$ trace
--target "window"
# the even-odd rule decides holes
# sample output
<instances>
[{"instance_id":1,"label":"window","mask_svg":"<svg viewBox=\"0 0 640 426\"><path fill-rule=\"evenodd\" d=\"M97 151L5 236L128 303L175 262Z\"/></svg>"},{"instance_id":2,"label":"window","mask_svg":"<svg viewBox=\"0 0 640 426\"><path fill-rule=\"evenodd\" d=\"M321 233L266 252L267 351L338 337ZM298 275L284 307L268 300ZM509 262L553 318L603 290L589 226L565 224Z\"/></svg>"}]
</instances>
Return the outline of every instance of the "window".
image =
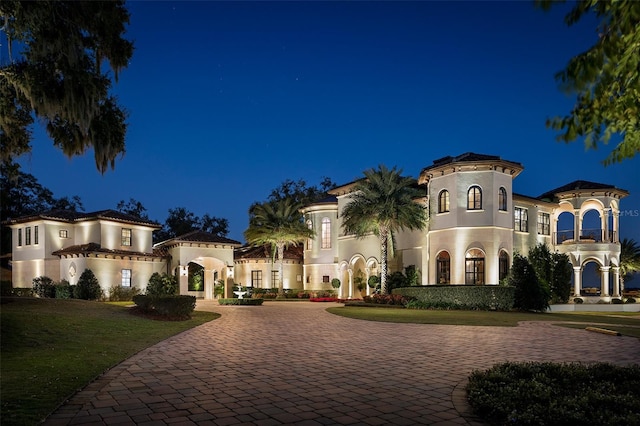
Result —
<instances>
[{"instance_id":1,"label":"window","mask_svg":"<svg viewBox=\"0 0 640 426\"><path fill-rule=\"evenodd\" d=\"M472 186L468 191L467 210L478 210L482 209L482 192L480 186Z\"/></svg>"},{"instance_id":2,"label":"window","mask_svg":"<svg viewBox=\"0 0 640 426\"><path fill-rule=\"evenodd\" d=\"M329 283L330 281L330 277L326 275L325 274L322 278L322 282L325 283Z\"/></svg>"},{"instance_id":3,"label":"window","mask_svg":"<svg viewBox=\"0 0 640 426\"><path fill-rule=\"evenodd\" d=\"M38 245L39 243L39 236L38 232L39 228L38 226L34 226L34 245Z\"/></svg>"},{"instance_id":4,"label":"window","mask_svg":"<svg viewBox=\"0 0 640 426\"><path fill-rule=\"evenodd\" d=\"M507 211L507 195L506 191L504 187L499 188L499 203L498 203L500 212L501 211Z\"/></svg>"},{"instance_id":5,"label":"window","mask_svg":"<svg viewBox=\"0 0 640 426\"><path fill-rule=\"evenodd\" d=\"M514 210L514 216L515 220L514 225L514 230L522 232L528 232L528 210L523 208L516 207Z\"/></svg>"},{"instance_id":6,"label":"window","mask_svg":"<svg viewBox=\"0 0 640 426\"><path fill-rule=\"evenodd\" d=\"M22 246L22 228L19 228L17 231L17 246Z\"/></svg>"},{"instance_id":7,"label":"window","mask_svg":"<svg viewBox=\"0 0 640 426\"><path fill-rule=\"evenodd\" d=\"M25 245L31 245L31 227L26 227L25 230Z\"/></svg>"},{"instance_id":8,"label":"window","mask_svg":"<svg viewBox=\"0 0 640 426\"><path fill-rule=\"evenodd\" d=\"M63 229L64 230L59 230L59 237L62 238L68 238L68 231Z\"/></svg>"},{"instance_id":9,"label":"window","mask_svg":"<svg viewBox=\"0 0 640 426\"><path fill-rule=\"evenodd\" d=\"M438 284L450 284L450 256L448 252L444 251L439 253L436 260L437 266L437 280Z\"/></svg>"},{"instance_id":10,"label":"window","mask_svg":"<svg viewBox=\"0 0 640 426\"><path fill-rule=\"evenodd\" d=\"M325 249L330 248L331 248L331 226L330 219L326 217L322 219L321 236L322 240L321 241L321 248Z\"/></svg>"},{"instance_id":11,"label":"window","mask_svg":"<svg viewBox=\"0 0 640 426\"><path fill-rule=\"evenodd\" d=\"M485 283L484 278L484 255L482 251L478 249L473 249L468 251L465 260L465 284L472 285L482 285Z\"/></svg>"},{"instance_id":12,"label":"window","mask_svg":"<svg viewBox=\"0 0 640 426\"><path fill-rule=\"evenodd\" d=\"M121 233L121 245L124 246L132 246L131 242L132 230L127 228L122 228Z\"/></svg>"},{"instance_id":13,"label":"window","mask_svg":"<svg viewBox=\"0 0 640 426\"><path fill-rule=\"evenodd\" d=\"M306 248L307 250L311 250L312 249L312 245L313 239L311 238L307 238L306 243ZM311 220L309 220L306 222L308 230L312 230L313 229L313 225Z\"/></svg>"},{"instance_id":14,"label":"window","mask_svg":"<svg viewBox=\"0 0 640 426\"><path fill-rule=\"evenodd\" d=\"M450 206L449 192L446 190L442 190L439 195L438 198L438 213L442 213L449 212Z\"/></svg>"},{"instance_id":15,"label":"window","mask_svg":"<svg viewBox=\"0 0 640 426\"><path fill-rule=\"evenodd\" d=\"M274 288L278 288L280 287L279 272L278 270L275 270L271 271L271 287Z\"/></svg>"},{"instance_id":16,"label":"window","mask_svg":"<svg viewBox=\"0 0 640 426\"><path fill-rule=\"evenodd\" d=\"M509 258L507 253L503 251L501 251L499 257L499 280L503 280L504 279L508 276L509 270Z\"/></svg>"},{"instance_id":17,"label":"window","mask_svg":"<svg viewBox=\"0 0 640 426\"><path fill-rule=\"evenodd\" d=\"M262 288L262 271L260 270L255 270L251 271L251 283L252 287L257 288Z\"/></svg>"},{"instance_id":18,"label":"window","mask_svg":"<svg viewBox=\"0 0 640 426\"><path fill-rule=\"evenodd\" d=\"M547 213L540 212L538 213L537 222L538 220L537 227L537 233L541 235L550 235L550 215Z\"/></svg>"},{"instance_id":19,"label":"window","mask_svg":"<svg viewBox=\"0 0 640 426\"><path fill-rule=\"evenodd\" d=\"M131 287L131 269L122 269L121 274L122 272L121 286L124 287Z\"/></svg>"}]
</instances>

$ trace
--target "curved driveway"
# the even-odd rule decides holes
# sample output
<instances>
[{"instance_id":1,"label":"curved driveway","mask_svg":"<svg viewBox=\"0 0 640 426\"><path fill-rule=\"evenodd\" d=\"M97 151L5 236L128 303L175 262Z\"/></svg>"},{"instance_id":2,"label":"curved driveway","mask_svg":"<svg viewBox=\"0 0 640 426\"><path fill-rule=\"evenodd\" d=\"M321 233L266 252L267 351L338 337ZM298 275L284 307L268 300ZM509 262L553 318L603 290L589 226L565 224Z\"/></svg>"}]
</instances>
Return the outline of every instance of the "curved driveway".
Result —
<instances>
[{"instance_id":1,"label":"curved driveway","mask_svg":"<svg viewBox=\"0 0 640 426\"><path fill-rule=\"evenodd\" d=\"M640 340L633 338L612 336L540 323L526 323L516 327L481 327L378 323L344 318L325 313L326 303L267 303L260 307L234 307L199 301L197 309L219 311L221 318L170 338L135 355L109 371L74 396L47 419L46 424L119 424L160 425L167 424L264 425L289 424L304 425L349 424L371 425L392 424L423 424L440 425L475 424L464 401L464 382L472 370L487 368L502 361L605 361L623 365L640 362Z\"/></svg>"}]
</instances>

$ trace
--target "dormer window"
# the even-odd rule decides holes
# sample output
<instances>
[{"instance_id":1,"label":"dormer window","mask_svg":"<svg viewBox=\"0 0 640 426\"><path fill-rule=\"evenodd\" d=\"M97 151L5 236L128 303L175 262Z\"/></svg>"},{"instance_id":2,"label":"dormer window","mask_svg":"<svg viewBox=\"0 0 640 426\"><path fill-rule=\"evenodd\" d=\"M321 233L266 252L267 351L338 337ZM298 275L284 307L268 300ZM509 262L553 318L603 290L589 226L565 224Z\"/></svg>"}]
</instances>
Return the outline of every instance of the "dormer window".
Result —
<instances>
[{"instance_id":1,"label":"dormer window","mask_svg":"<svg viewBox=\"0 0 640 426\"><path fill-rule=\"evenodd\" d=\"M131 245L132 230L128 228L122 228L121 233L121 245L124 246L131 246L132 244Z\"/></svg>"}]
</instances>

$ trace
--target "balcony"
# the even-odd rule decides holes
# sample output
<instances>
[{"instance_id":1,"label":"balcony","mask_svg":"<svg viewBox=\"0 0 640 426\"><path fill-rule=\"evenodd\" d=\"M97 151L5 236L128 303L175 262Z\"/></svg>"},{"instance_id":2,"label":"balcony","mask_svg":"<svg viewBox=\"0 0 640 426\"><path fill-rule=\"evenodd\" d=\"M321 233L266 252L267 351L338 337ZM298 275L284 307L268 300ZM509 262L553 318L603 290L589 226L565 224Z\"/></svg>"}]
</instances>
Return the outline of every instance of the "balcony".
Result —
<instances>
[{"instance_id":1,"label":"balcony","mask_svg":"<svg viewBox=\"0 0 640 426\"><path fill-rule=\"evenodd\" d=\"M584 229L580 231L578 240L574 239L574 230L561 230L553 233L553 245L573 244L606 243L618 243L618 236L616 232L611 230L607 231L602 229Z\"/></svg>"}]
</instances>

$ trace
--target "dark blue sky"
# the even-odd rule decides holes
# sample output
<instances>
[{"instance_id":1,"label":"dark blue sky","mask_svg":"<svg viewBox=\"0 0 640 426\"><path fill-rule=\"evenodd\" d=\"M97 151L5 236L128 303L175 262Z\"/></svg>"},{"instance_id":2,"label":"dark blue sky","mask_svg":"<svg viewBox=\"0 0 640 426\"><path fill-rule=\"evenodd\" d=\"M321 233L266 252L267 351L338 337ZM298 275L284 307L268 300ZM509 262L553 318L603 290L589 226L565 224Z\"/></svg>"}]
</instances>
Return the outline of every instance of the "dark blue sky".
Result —
<instances>
[{"instance_id":1,"label":"dark blue sky","mask_svg":"<svg viewBox=\"0 0 640 426\"><path fill-rule=\"evenodd\" d=\"M562 22L567 5L546 13L527 2L173 2L136 1L128 3L131 21L127 35L136 44L133 58L114 89L130 114L126 156L118 160L115 169L100 176L94 165L93 152L69 160L38 130L32 154L20 160L24 171L32 174L58 197L79 195L87 212L116 207L118 202L132 197L142 202L152 219L163 223L170 208L184 207L200 216L206 213L230 220L230 237L242 241L248 220L247 209L252 202L265 200L271 190L288 178L315 184L326 176L341 184L361 177L363 170L382 164L401 167L405 174L417 177L421 169L440 157L474 151L522 163L526 169L514 182L514 191L533 197L577 179L613 184L632 193L622 201L621 235L640 241L640 157L605 169L600 163L609 150L585 151L583 143L556 143L554 132L545 127L545 118L570 111L574 98L561 93L553 77L572 56L592 45L596 36L594 20L569 28Z\"/></svg>"}]
</instances>

